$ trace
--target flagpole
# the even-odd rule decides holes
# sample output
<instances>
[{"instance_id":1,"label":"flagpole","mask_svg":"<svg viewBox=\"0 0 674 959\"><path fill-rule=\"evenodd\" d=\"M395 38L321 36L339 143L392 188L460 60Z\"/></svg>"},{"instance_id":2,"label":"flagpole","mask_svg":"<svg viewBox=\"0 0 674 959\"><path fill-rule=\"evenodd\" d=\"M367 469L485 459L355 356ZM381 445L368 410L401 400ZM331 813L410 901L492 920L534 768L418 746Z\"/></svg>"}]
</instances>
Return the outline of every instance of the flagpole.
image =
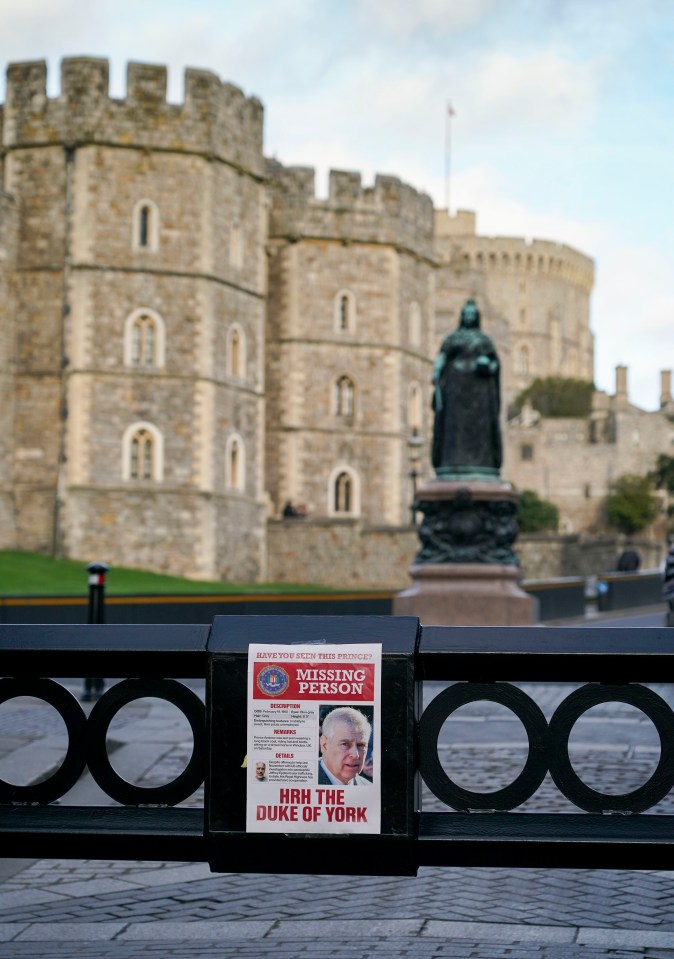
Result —
<instances>
[{"instance_id":1,"label":"flagpole","mask_svg":"<svg viewBox=\"0 0 674 959\"><path fill-rule=\"evenodd\" d=\"M455 115L450 101L446 103L445 124L445 203L448 215L451 216L450 205L450 187L451 165L451 119Z\"/></svg>"}]
</instances>

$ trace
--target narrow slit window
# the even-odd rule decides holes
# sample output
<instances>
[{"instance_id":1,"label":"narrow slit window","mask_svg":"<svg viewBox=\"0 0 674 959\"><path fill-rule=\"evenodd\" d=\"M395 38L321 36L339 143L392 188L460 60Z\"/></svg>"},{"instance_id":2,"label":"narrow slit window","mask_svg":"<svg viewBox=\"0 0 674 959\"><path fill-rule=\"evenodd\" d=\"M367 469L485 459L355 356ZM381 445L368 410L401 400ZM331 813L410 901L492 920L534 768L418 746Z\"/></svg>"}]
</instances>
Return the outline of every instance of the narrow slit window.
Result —
<instances>
[{"instance_id":1,"label":"narrow slit window","mask_svg":"<svg viewBox=\"0 0 674 959\"><path fill-rule=\"evenodd\" d=\"M142 248L147 248L150 244L150 225L151 211L149 206L145 205L141 207L139 218L139 246Z\"/></svg>"},{"instance_id":2,"label":"narrow slit window","mask_svg":"<svg viewBox=\"0 0 674 959\"><path fill-rule=\"evenodd\" d=\"M338 417L349 417L353 416L354 410L354 385L351 379L347 376L343 374L337 381L335 385L335 412Z\"/></svg>"},{"instance_id":3,"label":"narrow slit window","mask_svg":"<svg viewBox=\"0 0 674 959\"><path fill-rule=\"evenodd\" d=\"M133 212L133 247L138 250L147 251L154 251L158 250L159 230L159 213L156 204L148 199L142 199L136 205Z\"/></svg>"}]
</instances>

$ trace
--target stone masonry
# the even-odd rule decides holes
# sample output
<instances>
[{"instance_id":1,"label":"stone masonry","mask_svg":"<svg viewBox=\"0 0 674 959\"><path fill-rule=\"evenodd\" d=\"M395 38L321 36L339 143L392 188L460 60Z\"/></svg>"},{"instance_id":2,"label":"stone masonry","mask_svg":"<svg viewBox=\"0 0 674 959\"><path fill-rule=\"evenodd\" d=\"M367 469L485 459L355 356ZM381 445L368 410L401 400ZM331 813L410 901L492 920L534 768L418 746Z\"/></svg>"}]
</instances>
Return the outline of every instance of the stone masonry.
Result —
<instances>
[{"instance_id":1,"label":"stone masonry","mask_svg":"<svg viewBox=\"0 0 674 959\"><path fill-rule=\"evenodd\" d=\"M184 105L166 103L166 68L129 64L126 100L108 98L108 61L83 58L63 61L60 97L47 99L45 63L14 64L9 68L2 134L5 188L18 203L14 445L12 485L18 546L81 557L104 556L109 562L212 577L255 579L264 573L263 391L265 266L262 105L209 73L187 70ZM227 353L234 324L245 368L230 369ZM236 477L227 476L233 436L236 441Z\"/></svg>"},{"instance_id":2,"label":"stone masonry","mask_svg":"<svg viewBox=\"0 0 674 959\"><path fill-rule=\"evenodd\" d=\"M187 69L183 104L167 103L165 67L129 63L125 99L109 98L107 60L69 57L62 62L60 94L48 98L45 62L15 63L8 67L6 101L0 112L0 548L30 549L205 578L239 581L308 581L356 587L397 585L416 547L410 509L415 485L430 479L430 380L433 358L468 296L474 296L503 362L505 477L560 503L567 532L598 526L597 507L610 479L635 464L642 473L671 441L665 414L641 414L625 398L599 397L591 422L505 420L506 406L535 376L593 377L593 341L588 322L593 262L574 249L549 241L480 237L473 213L435 211L430 198L389 175L366 187L357 173L332 171L327 199L316 198L313 171L264 159L262 103L206 71ZM308 511L295 527L280 517L288 500ZM592 446L592 477L584 468Z\"/></svg>"}]
</instances>

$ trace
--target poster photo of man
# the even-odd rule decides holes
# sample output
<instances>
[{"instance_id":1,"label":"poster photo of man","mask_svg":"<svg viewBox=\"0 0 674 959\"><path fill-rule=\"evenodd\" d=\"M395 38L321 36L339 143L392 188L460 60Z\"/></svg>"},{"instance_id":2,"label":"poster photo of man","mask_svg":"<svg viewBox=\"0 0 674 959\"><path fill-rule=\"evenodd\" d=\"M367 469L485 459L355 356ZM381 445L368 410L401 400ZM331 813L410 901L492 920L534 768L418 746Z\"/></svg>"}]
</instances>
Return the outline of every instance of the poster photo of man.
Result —
<instances>
[{"instance_id":1,"label":"poster photo of man","mask_svg":"<svg viewBox=\"0 0 674 959\"><path fill-rule=\"evenodd\" d=\"M359 704L358 707L347 705L322 705L319 712L320 720L318 779L319 785L349 786L372 785L372 746L373 706Z\"/></svg>"}]
</instances>

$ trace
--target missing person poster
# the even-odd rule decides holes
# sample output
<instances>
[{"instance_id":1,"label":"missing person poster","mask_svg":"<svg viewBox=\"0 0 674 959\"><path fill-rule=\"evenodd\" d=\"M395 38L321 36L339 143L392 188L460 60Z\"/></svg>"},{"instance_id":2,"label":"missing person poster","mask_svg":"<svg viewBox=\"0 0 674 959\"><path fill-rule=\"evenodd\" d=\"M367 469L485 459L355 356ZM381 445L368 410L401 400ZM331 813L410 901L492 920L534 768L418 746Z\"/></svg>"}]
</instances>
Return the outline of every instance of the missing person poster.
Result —
<instances>
[{"instance_id":1,"label":"missing person poster","mask_svg":"<svg viewBox=\"0 0 674 959\"><path fill-rule=\"evenodd\" d=\"M247 832L375 834L381 831L380 718L382 644L345 645L250 645L248 665L247 771Z\"/></svg>"}]
</instances>

